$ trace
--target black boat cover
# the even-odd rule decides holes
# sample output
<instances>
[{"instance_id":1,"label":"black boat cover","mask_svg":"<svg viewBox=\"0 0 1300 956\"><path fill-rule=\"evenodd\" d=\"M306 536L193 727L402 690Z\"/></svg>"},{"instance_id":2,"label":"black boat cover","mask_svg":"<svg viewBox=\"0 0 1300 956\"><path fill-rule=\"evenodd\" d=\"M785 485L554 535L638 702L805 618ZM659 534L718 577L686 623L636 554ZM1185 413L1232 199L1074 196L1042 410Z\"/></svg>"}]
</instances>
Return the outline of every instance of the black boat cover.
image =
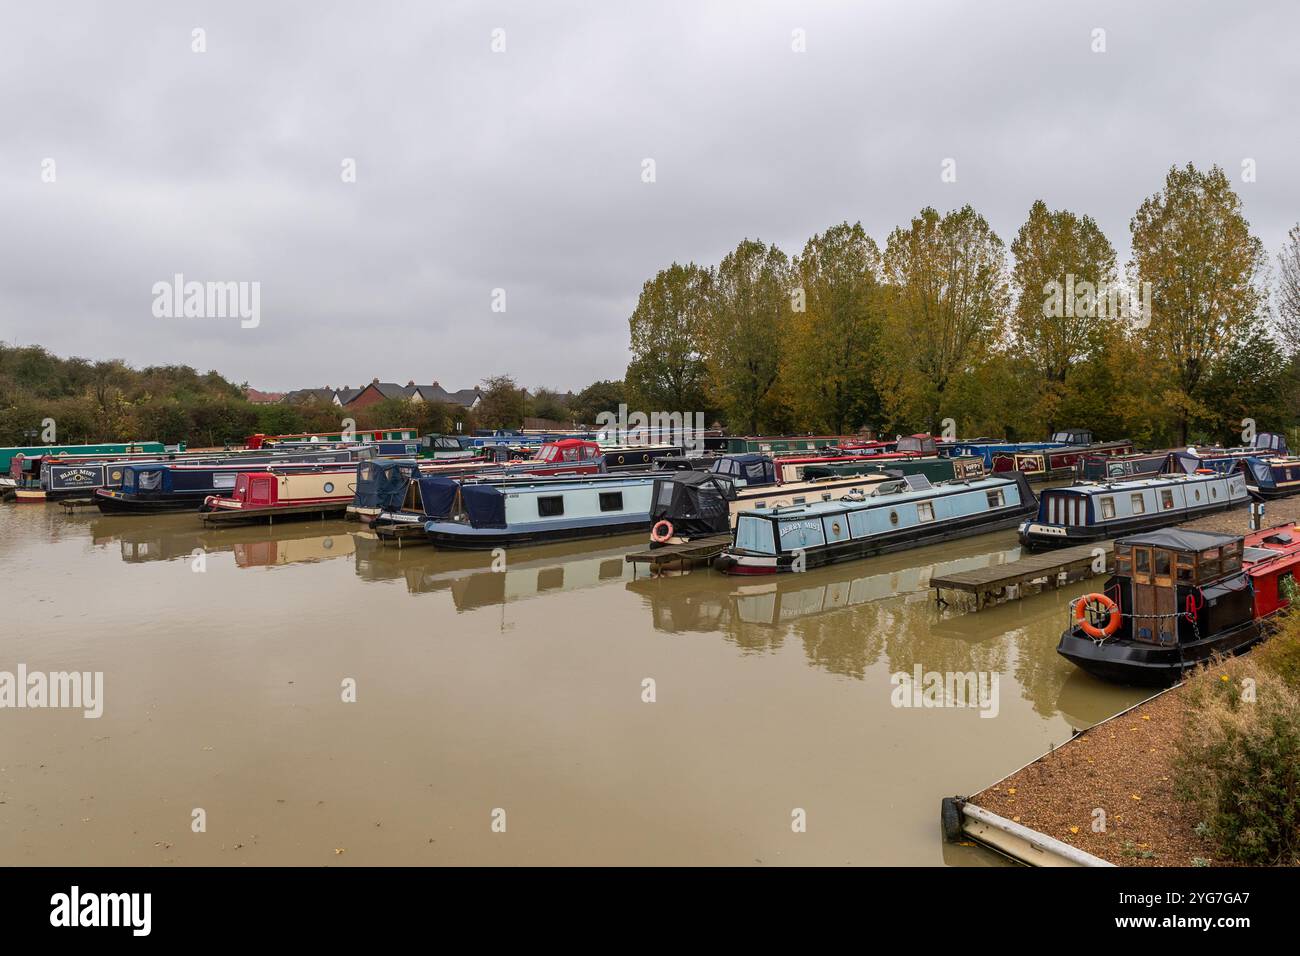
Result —
<instances>
[{"instance_id":1,"label":"black boat cover","mask_svg":"<svg viewBox=\"0 0 1300 956\"><path fill-rule=\"evenodd\" d=\"M1123 543L1131 545L1159 547L1179 551L1200 551L1229 544L1240 540L1240 536L1228 534L1170 529L1162 529L1119 539Z\"/></svg>"},{"instance_id":2,"label":"black boat cover","mask_svg":"<svg viewBox=\"0 0 1300 956\"><path fill-rule=\"evenodd\" d=\"M473 527L478 528L505 528L505 497L497 487L485 485L466 485L461 488L462 503Z\"/></svg>"},{"instance_id":3,"label":"black boat cover","mask_svg":"<svg viewBox=\"0 0 1300 956\"><path fill-rule=\"evenodd\" d=\"M657 478L654 483L650 516L652 525L661 520L669 521L677 534L693 537L727 532L731 528L728 501L735 495L731 481L712 472L684 471L669 477Z\"/></svg>"}]
</instances>

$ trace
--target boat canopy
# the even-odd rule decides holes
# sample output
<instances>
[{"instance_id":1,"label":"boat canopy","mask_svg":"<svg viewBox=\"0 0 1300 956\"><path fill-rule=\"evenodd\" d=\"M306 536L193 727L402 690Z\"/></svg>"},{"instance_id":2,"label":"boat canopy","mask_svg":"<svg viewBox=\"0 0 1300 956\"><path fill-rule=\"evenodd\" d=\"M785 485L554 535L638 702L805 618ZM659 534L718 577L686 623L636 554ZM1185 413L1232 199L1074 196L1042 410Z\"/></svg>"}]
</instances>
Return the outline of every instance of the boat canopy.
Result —
<instances>
[{"instance_id":1,"label":"boat canopy","mask_svg":"<svg viewBox=\"0 0 1300 956\"><path fill-rule=\"evenodd\" d=\"M378 459L360 463L358 467L354 505L363 508L399 508L406 494L410 480L418 473L418 463L413 460L394 460Z\"/></svg>"},{"instance_id":2,"label":"boat canopy","mask_svg":"<svg viewBox=\"0 0 1300 956\"><path fill-rule=\"evenodd\" d=\"M896 446L897 452L932 456L938 453L937 445L933 437L926 433L904 436L898 439Z\"/></svg>"},{"instance_id":3,"label":"boat canopy","mask_svg":"<svg viewBox=\"0 0 1300 956\"><path fill-rule=\"evenodd\" d=\"M472 526L476 528L506 528L505 505L505 497L498 488L488 485L465 485L460 488L463 507Z\"/></svg>"},{"instance_id":4,"label":"boat canopy","mask_svg":"<svg viewBox=\"0 0 1300 956\"><path fill-rule=\"evenodd\" d=\"M712 473L729 477L744 482L749 485L772 484L776 482L775 466L770 456L756 453L748 453L723 456L714 461L710 469Z\"/></svg>"},{"instance_id":5,"label":"boat canopy","mask_svg":"<svg viewBox=\"0 0 1300 956\"><path fill-rule=\"evenodd\" d=\"M1121 543L1137 546L1159 547L1179 551L1199 551L1231 544L1240 540L1240 536L1211 532L1194 531L1173 529L1163 529L1122 538Z\"/></svg>"},{"instance_id":6,"label":"boat canopy","mask_svg":"<svg viewBox=\"0 0 1300 956\"><path fill-rule=\"evenodd\" d=\"M730 527L730 514L728 501L734 496L733 485L728 477L704 471L688 471L655 480L650 513L652 523L667 519L678 534L692 536L727 532Z\"/></svg>"},{"instance_id":7,"label":"boat canopy","mask_svg":"<svg viewBox=\"0 0 1300 956\"><path fill-rule=\"evenodd\" d=\"M443 519L451 514L458 492L462 489L458 481L444 476L422 476L418 480L421 501L424 514L430 518Z\"/></svg>"},{"instance_id":8,"label":"boat canopy","mask_svg":"<svg viewBox=\"0 0 1300 956\"><path fill-rule=\"evenodd\" d=\"M1093 434L1089 431L1076 429L1059 431L1052 434L1050 441L1054 443L1058 442L1068 445L1077 445L1084 446L1093 444Z\"/></svg>"}]
</instances>

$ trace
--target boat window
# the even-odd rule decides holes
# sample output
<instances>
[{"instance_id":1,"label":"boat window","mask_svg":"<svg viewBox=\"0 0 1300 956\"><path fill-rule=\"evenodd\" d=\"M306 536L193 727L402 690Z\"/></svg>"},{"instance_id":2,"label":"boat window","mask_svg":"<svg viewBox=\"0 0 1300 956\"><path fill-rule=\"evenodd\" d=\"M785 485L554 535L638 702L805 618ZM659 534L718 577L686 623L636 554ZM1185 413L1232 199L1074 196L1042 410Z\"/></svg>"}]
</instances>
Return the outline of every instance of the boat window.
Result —
<instances>
[{"instance_id":1,"label":"boat window","mask_svg":"<svg viewBox=\"0 0 1300 956\"><path fill-rule=\"evenodd\" d=\"M1169 552L1165 550L1155 550L1153 554L1154 572L1157 576L1169 576L1171 572L1171 556Z\"/></svg>"},{"instance_id":2,"label":"boat window","mask_svg":"<svg viewBox=\"0 0 1300 956\"><path fill-rule=\"evenodd\" d=\"M741 515L738 520L736 534L736 548L766 554L775 554L773 522L763 517L748 515Z\"/></svg>"},{"instance_id":3,"label":"boat window","mask_svg":"<svg viewBox=\"0 0 1300 956\"><path fill-rule=\"evenodd\" d=\"M1150 549L1146 548L1138 548L1134 550L1134 569L1136 573L1143 574L1149 574L1151 569L1151 556Z\"/></svg>"},{"instance_id":4,"label":"boat window","mask_svg":"<svg viewBox=\"0 0 1300 956\"><path fill-rule=\"evenodd\" d=\"M600 493L599 498L600 509L602 512L619 511L623 511L623 496L621 491L619 492L610 492Z\"/></svg>"},{"instance_id":5,"label":"boat window","mask_svg":"<svg viewBox=\"0 0 1300 956\"><path fill-rule=\"evenodd\" d=\"M921 502L917 504L918 522L929 522L934 520L933 502Z\"/></svg>"},{"instance_id":6,"label":"boat window","mask_svg":"<svg viewBox=\"0 0 1300 956\"><path fill-rule=\"evenodd\" d=\"M821 499L823 501L830 501L833 497L831 493L827 492L822 494Z\"/></svg>"},{"instance_id":7,"label":"boat window","mask_svg":"<svg viewBox=\"0 0 1300 956\"><path fill-rule=\"evenodd\" d=\"M1180 554L1176 559L1176 574L1177 580L1181 583L1191 583L1195 581L1195 561L1193 556Z\"/></svg>"},{"instance_id":8,"label":"boat window","mask_svg":"<svg viewBox=\"0 0 1300 956\"><path fill-rule=\"evenodd\" d=\"M1168 489L1163 489L1161 493L1162 508L1166 510L1174 508L1174 498L1172 490Z\"/></svg>"},{"instance_id":9,"label":"boat window","mask_svg":"<svg viewBox=\"0 0 1300 956\"><path fill-rule=\"evenodd\" d=\"M1117 547L1115 552L1116 558L1116 575L1125 576L1131 575L1132 569L1132 553L1126 548L1122 551Z\"/></svg>"},{"instance_id":10,"label":"boat window","mask_svg":"<svg viewBox=\"0 0 1300 956\"><path fill-rule=\"evenodd\" d=\"M1100 498L1101 515L1103 520L1114 518L1116 513L1115 508L1114 498L1108 496Z\"/></svg>"},{"instance_id":11,"label":"boat window","mask_svg":"<svg viewBox=\"0 0 1300 956\"><path fill-rule=\"evenodd\" d=\"M1144 501L1143 496L1139 493L1131 494L1131 506L1133 515L1143 514L1145 511Z\"/></svg>"},{"instance_id":12,"label":"boat window","mask_svg":"<svg viewBox=\"0 0 1300 956\"><path fill-rule=\"evenodd\" d=\"M659 488L657 495L657 500L659 507L667 507L671 504L674 487L674 482L667 480L662 480L658 482Z\"/></svg>"},{"instance_id":13,"label":"boat window","mask_svg":"<svg viewBox=\"0 0 1300 956\"><path fill-rule=\"evenodd\" d=\"M801 505L806 504L806 496L797 496L792 499L792 503L795 505Z\"/></svg>"},{"instance_id":14,"label":"boat window","mask_svg":"<svg viewBox=\"0 0 1300 956\"><path fill-rule=\"evenodd\" d=\"M986 492L987 496L988 506L991 508L1001 508L1004 504L1003 492L1000 490Z\"/></svg>"},{"instance_id":15,"label":"boat window","mask_svg":"<svg viewBox=\"0 0 1300 956\"><path fill-rule=\"evenodd\" d=\"M757 510L766 509L766 501L759 501L754 504L754 508Z\"/></svg>"},{"instance_id":16,"label":"boat window","mask_svg":"<svg viewBox=\"0 0 1300 956\"><path fill-rule=\"evenodd\" d=\"M562 496L545 496L537 499L539 517L544 517L559 516L564 514L564 500Z\"/></svg>"}]
</instances>

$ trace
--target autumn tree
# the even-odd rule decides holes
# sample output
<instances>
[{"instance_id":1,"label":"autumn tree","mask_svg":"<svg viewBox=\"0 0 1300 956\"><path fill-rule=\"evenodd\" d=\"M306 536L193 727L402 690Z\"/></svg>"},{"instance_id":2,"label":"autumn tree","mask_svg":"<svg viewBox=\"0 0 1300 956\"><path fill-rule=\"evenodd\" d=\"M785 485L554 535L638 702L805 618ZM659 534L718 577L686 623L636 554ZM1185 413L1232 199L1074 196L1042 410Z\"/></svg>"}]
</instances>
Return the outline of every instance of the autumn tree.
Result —
<instances>
[{"instance_id":1,"label":"autumn tree","mask_svg":"<svg viewBox=\"0 0 1300 956\"><path fill-rule=\"evenodd\" d=\"M1142 332L1154 373L1153 396L1173 418L1181 445L1187 443L1190 424L1197 419L1213 419L1213 411L1206 403L1205 387L1219 363L1239 348L1239 344L1261 320L1262 298L1256 282L1265 260L1261 241L1251 234L1240 200L1223 170L1216 165L1204 173L1191 165L1170 168L1163 189L1142 202L1130 224L1133 258L1129 266L1132 283L1151 283L1151 323Z\"/></svg>"},{"instance_id":2,"label":"autumn tree","mask_svg":"<svg viewBox=\"0 0 1300 956\"><path fill-rule=\"evenodd\" d=\"M876 422L880 405L873 378L879 341L880 280L880 253L876 244L859 223L849 225L846 221L810 238L793 264L795 286L790 323L790 347L783 376L789 399L802 421L811 427L842 434L852 427Z\"/></svg>"},{"instance_id":3,"label":"autumn tree","mask_svg":"<svg viewBox=\"0 0 1300 956\"><path fill-rule=\"evenodd\" d=\"M770 414L768 403L778 379L791 311L791 272L789 258L778 247L745 238L717 267L708 300L707 335L709 346L706 361L715 404L722 409L733 431L743 429L754 435Z\"/></svg>"},{"instance_id":4,"label":"autumn tree","mask_svg":"<svg viewBox=\"0 0 1300 956\"><path fill-rule=\"evenodd\" d=\"M1288 239L1278 257L1279 271L1278 299L1277 303L1280 335L1283 344L1289 354L1294 355L1300 352L1300 224L1296 224L1288 233Z\"/></svg>"},{"instance_id":5,"label":"autumn tree","mask_svg":"<svg viewBox=\"0 0 1300 956\"><path fill-rule=\"evenodd\" d=\"M1095 356L1106 340L1106 301L1117 280L1115 250L1094 219L1065 210L1050 211L1042 199L1035 202L1011 246L1013 259L1012 280L1016 293L1010 330L1012 350L1033 371L1032 396L1044 432L1051 433L1062 423L1059 412L1067 397L1070 371Z\"/></svg>"},{"instance_id":6,"label":"autumn tree","mask_svg":"<svg viewBox=\"0 0 1300 956\"><path fill-rule=\"evenodd\" d=\"M877 375L887 410L895 421L922 424L936 432L946 414L958 415L949 397L950 386L985 360L1003 332L1010 298L1004 245L981 215L968 205L941 217L932 207L924 208L906 228L896 228L888 238L882 266L888 287L882 369Z\"/></svg>"}]
</instances>

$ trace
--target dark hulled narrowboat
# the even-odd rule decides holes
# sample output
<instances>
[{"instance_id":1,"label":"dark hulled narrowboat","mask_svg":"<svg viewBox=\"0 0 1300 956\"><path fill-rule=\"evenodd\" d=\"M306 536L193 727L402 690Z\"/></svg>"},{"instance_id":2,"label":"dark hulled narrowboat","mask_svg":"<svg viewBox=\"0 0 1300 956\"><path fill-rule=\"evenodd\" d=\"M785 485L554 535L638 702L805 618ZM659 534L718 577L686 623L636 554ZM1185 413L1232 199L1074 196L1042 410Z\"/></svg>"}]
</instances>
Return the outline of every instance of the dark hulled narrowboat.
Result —
<instances>
[{"instance_id":1,"label":"dark hulled narrowboat","mask_svg":"<svg viewBox=\"0 0 1300 956\"><path fill-rule=\"evenodd\" d=\"M1209 474L1171 475L1113 483L1081 483L1069 487L1045 489L1040 496L1037 515L1022 524L1019 530L1021 543L1031 549L1044 549L1074 545L1177 524L1197 516L1244 504L1249 500L1244 477L1236 473L1228 475Z\"/></svg>"},{"instance_id":2,"label":"dark hulled narrowboat","mask_svg":"<svg viewBox=\"0 0 1300 956\"><path fill-rule=\"evenodd\" d=\"M1115 546L1116 570L1100 593L1084 596L1072 604L1074 619L1059 641L1058 653L1098 678L1127 684L1160 685L1179 680L1185 671L1218 655L1237 654L1261 638L1266 621L1287 605L1300 559L1300 532L1288 525L1245 536L1168 529L1121 539Z\"/></svg>"}]
</instances>

